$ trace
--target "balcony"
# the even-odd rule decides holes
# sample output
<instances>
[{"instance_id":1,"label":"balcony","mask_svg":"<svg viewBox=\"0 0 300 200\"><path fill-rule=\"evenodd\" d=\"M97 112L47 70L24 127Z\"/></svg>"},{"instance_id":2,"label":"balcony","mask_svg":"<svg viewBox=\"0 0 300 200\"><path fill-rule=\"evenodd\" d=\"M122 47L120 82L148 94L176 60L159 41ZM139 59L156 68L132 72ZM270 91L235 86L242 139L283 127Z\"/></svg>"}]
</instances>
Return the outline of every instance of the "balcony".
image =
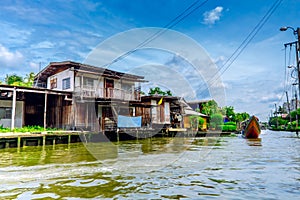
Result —
<instances>
[{"instance_id":1,"label":"balcony","mask_svg":"<svg viewBox=\"0 0 300 200\"><path fill-rule=\"evenodd\" d=\"M86 86L82 87L76 87L74 93L74 94L76 97L87 98L98 98L117 99L129 101L139 101L140 99L140 92L139 88L136 88L134 92L130 91L128 91L116 88L94 88Z\"/></svg>"}]
</instances>

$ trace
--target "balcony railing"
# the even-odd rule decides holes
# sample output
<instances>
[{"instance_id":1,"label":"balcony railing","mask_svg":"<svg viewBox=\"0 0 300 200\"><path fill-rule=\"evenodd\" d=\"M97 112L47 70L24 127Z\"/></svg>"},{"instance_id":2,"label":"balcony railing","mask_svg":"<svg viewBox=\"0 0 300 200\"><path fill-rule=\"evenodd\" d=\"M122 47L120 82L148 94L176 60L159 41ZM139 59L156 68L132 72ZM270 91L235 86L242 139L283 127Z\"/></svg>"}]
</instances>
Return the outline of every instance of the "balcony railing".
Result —
<instances>
[{"instance_id":1,"label":"balcony railing","mask_svg":"<svg viewBox=\"0 0 300 200\"><path fill-rule=\"evenodd\" d=\"M138 87L133 93L132 91L128 91L116 88L94 88L86 86L82 87L76 87L75 90L74 95L77 96L87 98L100 98L117 99L133 101L137 101L140 100L140 93Z\"/></svg>"}]
</instances>

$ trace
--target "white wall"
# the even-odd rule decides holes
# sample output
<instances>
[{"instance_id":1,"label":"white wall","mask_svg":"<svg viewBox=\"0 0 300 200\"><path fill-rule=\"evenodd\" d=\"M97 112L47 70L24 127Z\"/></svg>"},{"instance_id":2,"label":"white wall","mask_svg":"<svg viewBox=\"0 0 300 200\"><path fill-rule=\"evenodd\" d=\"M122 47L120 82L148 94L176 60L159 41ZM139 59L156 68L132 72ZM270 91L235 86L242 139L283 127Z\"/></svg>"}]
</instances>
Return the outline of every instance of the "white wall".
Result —
<instances>
[{"instance_id":1,"label":"white wall","mask_svg":"<svg viewBox=\"0 0 300 200\"><path fill-rule=\"evenodd\" d=\"M170 106L169 102L165 102L164 104L164 108L165 114L164 112L165 116L165 122L166 124L170 124Z\"/></svg>"},{"instance_id":2,"label":"white wall","mask_svg":"<svg viewBox=\"0 0 300 200\"><path fill-rule=\"evenodd\" d=\"M17 128L21 128L23 124L23 118L24 102L22 101L17 101L16 104L15 127ZM0 100L0 107L11 108L12 108L12 101L10 100ZM10 128L11 126L11 119L0 119L0 125L1 125L6 128Z\"/></svg>"},{"instance_id":3,"label":"white wall","mask_svg":"<svg viewBox=\"0 0 300 200\"><path fill-rule=\"evenodd\" d=\"M48 77L47 82L47 89L51 89L50 80L54 78L57 78L57 87L55 88L52 89L54 90L63 90L63 89L62 85L63 87L62 83L63 79L68 78L70 78L70 87L69 89L65 89L64 91L74 91L74 71L69 69L68 69L64 71L63 71L52 76Z\"/></svg>"}]
</instances>

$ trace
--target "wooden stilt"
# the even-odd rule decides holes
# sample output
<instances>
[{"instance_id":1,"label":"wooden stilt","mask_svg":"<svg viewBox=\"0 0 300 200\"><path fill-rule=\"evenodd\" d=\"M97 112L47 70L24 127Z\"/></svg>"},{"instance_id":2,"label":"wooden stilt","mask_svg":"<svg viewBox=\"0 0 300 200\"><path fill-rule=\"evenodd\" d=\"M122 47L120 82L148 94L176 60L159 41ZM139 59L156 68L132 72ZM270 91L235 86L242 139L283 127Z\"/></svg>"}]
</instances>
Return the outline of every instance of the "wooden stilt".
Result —
<instances>
[{"instance_id":1,"label":"wooden stilt","mask_svg":"<svg viewBox=\"0 0 300 200\"><path fill-rule=\"evenodd\" d=\"M20 149L21 145L21 137L18 137L17 140L17 145L18 151Z\"/></svg>"},{"instance_id":2,"label":"wooden stilt","mask_svg":"<svg viewBox=\"0 0 300 200\"><path fill-rule=\"evenodd\" d=\"M26 145L26 139L24 137L22 147L25 147Z\"/></svg>"},{"instance_id":3,"label":"wooden stilt","mask_svg":"<svg viewBox=\"0 0 300 200\"><path fill-rule=\"evenodd\" d=\"M120 140L119 135L119 131L117 131L117 142L119 143Z\"/></svg>"},{"instance_id":4,"label":"wooden stilt","mask_svg":"<svg viewBox=\"0 0 300 200\"><path fill-rule=\"evenodd\" d=\"M46 136L44 135L42 139L43 140L42 145L45 146L46 144Z\"/></svg>"}]
</instances>

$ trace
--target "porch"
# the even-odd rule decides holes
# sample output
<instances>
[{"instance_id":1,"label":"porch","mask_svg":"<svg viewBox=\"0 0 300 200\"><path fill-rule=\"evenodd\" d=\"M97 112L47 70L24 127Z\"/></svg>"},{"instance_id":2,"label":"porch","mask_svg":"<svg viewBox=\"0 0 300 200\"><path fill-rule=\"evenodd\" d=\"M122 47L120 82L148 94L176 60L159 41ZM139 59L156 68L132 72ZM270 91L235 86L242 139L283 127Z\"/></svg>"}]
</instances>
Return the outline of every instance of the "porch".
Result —
<instances>
[{"instance_id":1,"label":"porch","mask_svg":"<svg viewBox=\"0 0 300 200\"><path fill-rule=\"evenodd\" d=\"M140 101L141 97L140 96L140 89L139 87L134 89L134 91L130 91L117 88L99 88L101 87L95 88L91 86L86 86L84 87L75 87L74 95L75 97L86 98L102 98L115 99L119 99L127 101Z\"/></svg>"}]
</instances>

